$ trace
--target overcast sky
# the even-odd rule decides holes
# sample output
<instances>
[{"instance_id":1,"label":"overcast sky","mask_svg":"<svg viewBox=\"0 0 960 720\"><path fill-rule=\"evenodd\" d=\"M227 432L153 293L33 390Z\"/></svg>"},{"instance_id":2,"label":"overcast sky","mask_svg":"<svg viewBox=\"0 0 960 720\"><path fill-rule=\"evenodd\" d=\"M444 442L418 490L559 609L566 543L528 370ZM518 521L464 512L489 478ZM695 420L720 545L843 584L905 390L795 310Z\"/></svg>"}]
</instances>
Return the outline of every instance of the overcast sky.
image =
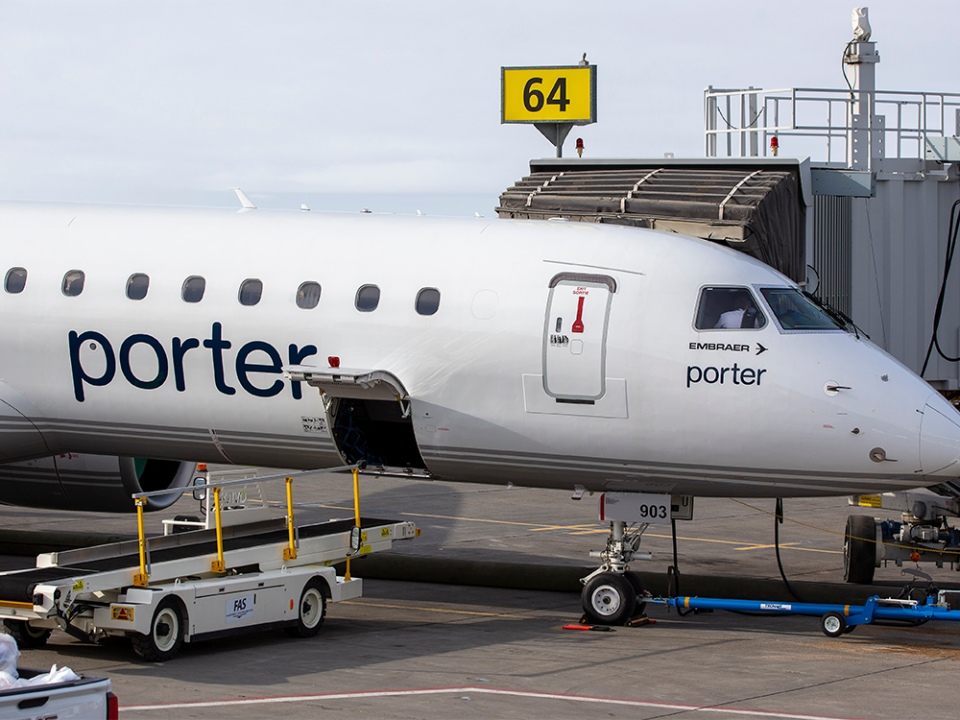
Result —
<instances>
[{"instance_id":1,"label":"overcast sky","mask_svg":"<svg viewBox=\"0 0 960 720\"><path fill-rule=\"evenodd\" d=\"M356 210L360 207L401 212L491 212L501 191L527 172L529 159L553 155L553 147L530 126L500 125L500 66L575 64L585 51L598 68L598 124L573 130L565 150L569 156L575 136L584 138L587 157L703 156L703 87L843 87L840 56L851 35L851 1L605 1L413 2L238 1L64 2L0 0L0 199L204 205L230 205L236 201L229 188L239 185L260 206ZM960 44L945 29L956 27L957 2L871 2L870 19L881 56L877 85L882 89L960 92Z\"/></svg>"}]
</instances>

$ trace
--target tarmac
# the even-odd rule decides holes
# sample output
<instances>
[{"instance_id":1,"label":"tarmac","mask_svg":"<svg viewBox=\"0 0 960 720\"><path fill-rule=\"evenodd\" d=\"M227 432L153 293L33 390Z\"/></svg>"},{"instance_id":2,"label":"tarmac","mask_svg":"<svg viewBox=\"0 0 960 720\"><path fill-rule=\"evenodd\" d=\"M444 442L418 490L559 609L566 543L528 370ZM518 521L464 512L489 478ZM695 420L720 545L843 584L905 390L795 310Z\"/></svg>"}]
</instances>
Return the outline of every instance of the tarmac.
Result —
<instances>
[{"instance_id":1,"label":"tarmac","mask_svg":"<svg viewBox=\"0 0 960 720\"><path fill-rule=\"evenodd\" d=\"M264 717L491 718L536 717L629 718L908 718L956 716L955 678L960 667L960 628L944 621L917 627L863 626L837 640L822 635L817 617L761 616L718 612L680 616L660 605L646 607L653 624L601 632L566 630L561 626L580 620L579 579L594 568L587 551L603 547L607 530L597 519L597 496L572 501L568 492L361 477L362 512L416 522L423 536L353 563L354 575L364 577L364 597L328 606L325 626L316 638L296 641L271 631L184 646L175 660L156 664L142 662L122 638L94 646L57 631L43 649L24 649L20 665L46 668L53 664L111 678L124 718L260 718ZM677 523L681 594L791 601L775 560L773 500L696 499L694 521ZM856 603L873 594L895 597L912 577L895 567L879 568L874 587L843 584L842 532L850 509L843 498L786 500L780 539L782 565L794 593L806 601ZM130 536L136 530L135 516L0 508L0 567L29 565L32 551ZM297 519L301 522L352 516L352 481L348 475L298 478L293 485ZM649 527L640 548L654 557L633 565L654 595L667 593L666 570L674 562L669 525ZM147 532L159 533L163 517L198 514L198 503L187 495L170 508L147 516ZM939 587L960 587L957 571L923 564ZM266 486L267 497L282 516L283 483Z\"/></svg>"}]
</instances>

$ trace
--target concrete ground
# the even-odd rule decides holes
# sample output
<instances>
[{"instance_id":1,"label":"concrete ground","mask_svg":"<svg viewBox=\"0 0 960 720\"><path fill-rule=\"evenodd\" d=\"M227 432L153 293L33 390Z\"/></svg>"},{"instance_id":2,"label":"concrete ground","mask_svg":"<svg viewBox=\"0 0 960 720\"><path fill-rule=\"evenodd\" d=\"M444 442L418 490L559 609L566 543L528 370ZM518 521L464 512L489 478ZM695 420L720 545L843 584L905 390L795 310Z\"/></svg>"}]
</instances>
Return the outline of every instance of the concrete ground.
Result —
<instances>
[{"instance_id":1,"label":"concrete ground","mask_svg":"<svg viewBox=\"0 0 960 720\"><path fill-rule=\"evenodd\" d=\"M581 617L578 593L366 578L362 599L328 606L327 624L316 638L296 641L276 633L263 633L185 646L175 660L159 664L140 662L124 639L91 646L57 631L43 650L24 650L20 665L45 668L54 663L111 678L125 718L377 717L381 718L512 717L602 718L775 717L907 718L956 716L953 682L960 667L960 629L942 621L915 628L867 626L836 640L823 636L815 617L761 617L719 612L681 617L661 606L647 607L656 624L598 632L561 629ZM366 561L411 568L430 567L429 577L469 582L500 563L510 575L534 577L546 565L555 575L590 567L587 550L602 548L605 529L596 519L596 497L573 502L566 492L361 478L363 513L413 521L424 530L421 538L395 545L395 551L354 564L360 576ZM708 577L715 587L781 587L773 544L773 501L696 500L695 520L678 527L682 582ZM803 592L821 587L844 593L859 590L842 584L842 533L848 509L845 499L787 500L781 537L783 569ZM136 518L84 513L68 514L0 507L0 529L38 532L54 541L65 532L127 535L134 531ZM295 481L298 521L352 515L350 477L323 476ZM643 544L654 560L637 564L652 585L673 559L668 526L649 529ZM172 509L148 517L148 528L159 530L160 517L196 513L196 502L185 498ZM924 566L942 586L958 581L955 571ZM905 581L897 568L878 569L878 580L893 584ZM272 503L283 500L282 483L266 490ZM24 559L4 558L8 566Z\"/></svg>"}]
</instances>

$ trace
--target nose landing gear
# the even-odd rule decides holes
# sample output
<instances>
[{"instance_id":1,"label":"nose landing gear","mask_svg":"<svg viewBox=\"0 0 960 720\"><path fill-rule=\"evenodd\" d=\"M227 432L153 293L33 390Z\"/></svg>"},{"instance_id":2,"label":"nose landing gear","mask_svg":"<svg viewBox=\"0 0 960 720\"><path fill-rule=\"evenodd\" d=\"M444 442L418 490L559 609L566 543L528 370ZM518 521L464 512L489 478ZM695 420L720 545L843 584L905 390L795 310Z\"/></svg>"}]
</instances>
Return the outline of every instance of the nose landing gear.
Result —
<instances>
[{"instance_id":1,"label":"nose landing gear","mask_svg":"<svg viewBox=\"0 0 960 720\"><path fill-rule=\"evenodd\" d=\"M648 528L648 523L642 523L634 529L629 529L624 521L613 521L605 549L601 551L591 551L590 556L600 558L603 562L597 570L581 580L584 585L581 598L585 621L599 625L623 625L640 613L646 605L642 599L644 588L639 578L629 571L629 563L634 559L651 559L650 553L637 553L643 532Z\"/></svg>"}]
</instances>

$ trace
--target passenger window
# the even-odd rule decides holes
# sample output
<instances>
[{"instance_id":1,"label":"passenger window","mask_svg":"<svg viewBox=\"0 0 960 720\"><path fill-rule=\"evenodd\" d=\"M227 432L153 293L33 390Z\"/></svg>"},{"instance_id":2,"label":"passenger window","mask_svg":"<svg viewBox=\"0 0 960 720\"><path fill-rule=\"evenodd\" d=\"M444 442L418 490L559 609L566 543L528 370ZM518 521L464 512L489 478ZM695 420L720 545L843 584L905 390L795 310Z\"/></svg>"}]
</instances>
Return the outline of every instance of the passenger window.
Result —
<instances>
[{"instance_id":1,"label":"passenger window","mask_svg":"<svg viewBox=\"0 0 960 720\"><path fill-rule=\"evenodd\" d=\"M7 293L16 294L24 290L27 277L27 271L23 268L17 267L9 270L5 279L5 289Z\"/></svg>"},{"instance_id":2,"label":"passenger window","mask_svg":"<svg viewBox=\"0 0 960 720\"><path fill-rule=\"evenodd\" d=\"M304 309L313 309L318 305L321 292L321 286L315 282L305 282L300 285L297 292L296 301L298 307Z\"/></svg>"},{"instance_id":3,"label":"passenger window","mask_svg":"<svg viewBox=\"0 0 960 720\"><path fill-rule=\"evenodd\" d=\"M128 279L126 289L126 294L129 299L136 300L142 300L147 294L149 286L149 277L145 274L137 273L132 275Z\"/></svg>"},{"instance_id":4,"label":"passenger window","mask_svg":"<svg viewBox=\"0 0 960 720\"><path fill-rule=\"evenodd\" d=\"M436 313L439 307L440 299L440 291L434 288L424 288L419 291L416 300L416 312L422 315L432 315Z\"/></svg>"},{"instance_id":5,"label":"passenger window","mask_svg":"<svg viewBox=\"0 0 960 720\"><path fill-rule=\"evenodd\" d=\"M83 271L75 270L65 273L62 284L62 291L64 295L71 297L80 295L83 291L85 275Z\"/></svg>"},{"instance_id":6,"label":"passenger window","mask_svg":"<svg viewBox=\"0 0 960 720\"><path fill-rule=\"evenodd\" d=\"M766 323L765 316L759 310L750 291L742 287L707 287L702 290L695 326L697 330L718 329L755 329L764 327Z\"/></svg>"},{"instance_id":7,"label":"passenger window","mask_svg":"<svg viewBox=\"0 0 960 720\"><path fill-rule=\"evenodd\" d=\"M843 326L837 323L798 290L790 287L767 287L760 290L784 330L842 330Z\"/></svg>"},{"instance_id":8,"label":"passenger window","mask_svg":"<svg viewBox=\"0 0 960 720\"><path fill-rule=\"evenodd\" d=\"M380 295L380 289L374 285L364 285L357 292L355 303L357 309L362 312L370 312L376 309L379 303Z\"/></svg>"},{"instance_id":9,"label":"passenger window","mask_svg":"<svg viewBox=\"0 0 960 720\"><path fill-rule=\"evenodd\" d=\"M205 278L198 276L190 276L184 282L182 289L182 298L185 302L192 303L196 303L201 301L203 297L205 289Z\"/></svg>"},{"instance_id":10,"label":"passenger window","mask_svg":"<svg viewBox=\"0 0 960 720\"><path fill-rule=\"evenodd\" d=\"M260 301L262 293L262 282L257 279L247 279L241 285L239 293L239 300L242 305L247 306L251 306L256 305Z\"/></svg>"}]
</instances>

